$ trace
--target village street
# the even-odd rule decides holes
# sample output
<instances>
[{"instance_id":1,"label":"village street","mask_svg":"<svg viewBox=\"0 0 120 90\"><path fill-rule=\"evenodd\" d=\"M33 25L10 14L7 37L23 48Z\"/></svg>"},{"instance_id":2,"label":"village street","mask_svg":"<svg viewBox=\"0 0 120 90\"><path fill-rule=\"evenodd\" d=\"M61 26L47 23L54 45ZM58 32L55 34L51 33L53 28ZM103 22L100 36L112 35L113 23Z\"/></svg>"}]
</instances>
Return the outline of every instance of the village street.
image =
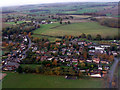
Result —
<instances>
[{"instance_id":1,"label":"village street","mask_svg":"<svg viewBox=\"0 0 120 90\"><path fill-rule=\"evenodd\" d=\"M120 60L120 58L114 58L114 62L109 72L109 80L110 78L109 83L109 88L112 88L112 82L114 75L114 73L116 69L117 65Z\"/></svg>"},{"instance_id":2,"label":"village street","mask_svg":"<svg viewBox=\"0 0 120 90\"><path fill-rule=\"evenodd\" d=\"M28 48L24 51L23 51L22 55L24 55L24 59L26 57L26 53L29 49L31 46L31 40L27 35L26 38L28 39L29 45L28 43ZM17 59L17 58L16 57L16 59Z\"/></svg>"}]
</instances>

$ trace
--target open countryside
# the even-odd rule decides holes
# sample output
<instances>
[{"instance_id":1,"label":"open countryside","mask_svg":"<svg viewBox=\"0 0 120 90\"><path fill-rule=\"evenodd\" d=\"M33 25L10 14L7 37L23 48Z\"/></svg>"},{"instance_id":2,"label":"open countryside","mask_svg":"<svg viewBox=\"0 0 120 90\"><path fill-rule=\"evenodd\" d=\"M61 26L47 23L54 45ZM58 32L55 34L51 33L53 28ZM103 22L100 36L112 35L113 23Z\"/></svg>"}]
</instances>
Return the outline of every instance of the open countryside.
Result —
<instances>
[{"instance_id":1,"label":"open countryside","mask_svg":"<svg viewBox=\"0 0 120 90\"><path fill-rule=\"evenodd\" d=\"M118 23L119 22L120 12L118 12L118 2L71 2L65 3L54 3L26 5L19 6L3 7L2 14L2 36L1 38L2 40L0 44L2 45L0 55L1 53L2 59L0 60L1 64L0 67L4 76L1 80L3 87L7 89L10 88L54 88L118 88L117 76L114 74L118 73L116 69L120 60L120 34L119 30L120 26Z\"/></svg>"},{"instance_id":2,"label":"open countryside","mask_svg":"<svg viewBox=\"0 0 120 90\"><path fill-rule=\"evenodd\" d=\"M104 26L102 26L95 22L82 22L80 23L75 23L68 25L59 25L58 23L54 23L49 25L41 25L41 28L34 31L33 33L36 34L50 35L55 36L60 36L69 35L78 36L82 34L83 33L88 34L92 34L90 35L96 36L98 34L102 35L104 37L108 36L112 37L118 34L118 29L116 28L111 28Z\"/></svg>"}]
</instances>

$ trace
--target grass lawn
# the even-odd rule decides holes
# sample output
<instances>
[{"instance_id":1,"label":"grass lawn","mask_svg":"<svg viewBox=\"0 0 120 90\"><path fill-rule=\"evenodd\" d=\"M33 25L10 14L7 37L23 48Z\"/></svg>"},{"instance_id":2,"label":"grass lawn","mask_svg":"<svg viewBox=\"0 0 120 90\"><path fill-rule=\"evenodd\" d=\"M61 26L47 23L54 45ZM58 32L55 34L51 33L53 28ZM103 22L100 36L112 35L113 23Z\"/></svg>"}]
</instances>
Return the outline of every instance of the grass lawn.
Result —
<instances>
[{"instance_id":1,"label":"grass lawn","mask_svg":"<svg viewBox=\"0 0 120 90\"><path fill-rule=\"evenodd\" d=\"M76 80L68 80L66 79L62 76L51 76L35 74L20 74L9 72L7 72L7 76L3 79L3 84L2 82L3 88L102 88L102 82L100 79L92 80L94 79L86 80L88 79Z\"/></svg>"},{"instance_id":2,"label":"grass lawn","mask_svg":"<svg viewBox=\"0 0 120 90\"><path fill-rule=\"evenodd\" d=\"M102 35L104 37L108 36L112 37L118 34L118 29L114 28L106 27L107 26L102 26L99 24L95 22L82 22L80 23L75 23L67 25L60 25L59 23L55 23L51 24L41 25L41 28L37 29L32 33L37 34L41 34L55 36L71 35L75 36L79 36L81 33L90 34L94 36L98 34ZM56 27L57 26L59 27Z\"/></svg>"}]
</instances>

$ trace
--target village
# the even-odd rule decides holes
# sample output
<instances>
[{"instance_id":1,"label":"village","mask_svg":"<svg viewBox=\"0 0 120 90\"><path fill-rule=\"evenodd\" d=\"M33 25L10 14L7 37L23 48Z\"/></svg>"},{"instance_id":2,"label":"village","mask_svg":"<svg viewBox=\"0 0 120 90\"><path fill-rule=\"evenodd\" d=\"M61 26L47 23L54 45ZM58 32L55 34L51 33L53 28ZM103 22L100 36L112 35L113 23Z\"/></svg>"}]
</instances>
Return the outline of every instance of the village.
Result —
<instances>
[{"instance_id":1,"label":"village","mask_svg":"<svg viewBox=\"0 0 120 90\"><path fill-rule=\"evenodd\" d=\"M6 5L2 7L1 16L1 30L2 28L1 37L1 43L0 41L1 46L0 51L1 49L1 59L0 61L1 65L0 67L2 72L0 74L1 75L0 80L3 89L15 88L15 89L19 88L23 89L24 88L41 88L39 89L48 88L71 88L75 89L79 88L83 89L84 88L119 88L120 60L120 36L119 27L120 29L119 21L120 13L116 11L118 11L119 2L112 1L112 2L107 1L99 2L85 2L81 1L75 2L61 1L57 1L54 3L48 3L37 3L37 1L32 1L35 3L30 2L22 5L22 2L18 0L19 5L13 6L15 5L7 6L8 3L3 3ZM10 3L12 4L12 0Z\"/></svg>"},{"instance_id":2,"label":"village","mask_svg":"<svg viewBox=\"0 0 120 90\"><path fill-rule=\"evenodd\" d=\"M35 73L51 75L60 75L67 76L64 78L75 77L86 77L86 76L90 77L101 78L105 76L109 71L111 67L114 62L114 57L116 57L120 55L120 40L115 39L119 37L114 37L110 38L110 37L103 38L102 35L98 34L95 36L90 35L92 34L87 34L89 35L83 33L78 36L69 35L55 36L43 34L38 34L34 33L35 30L45 28L41 26L44 25L53 25L53 27L50 27L50 30L59 27L57 28L64 26L72 25L76 24L76 19L78 23L84 22L93 22L92 18L96 20L95 17L89 16L81 16L78 18L74 17L74 15L41 15L27 14L29 15L15 17L13 16L7 16L7 18L2 18L3 22L11 24L12 22L12 27L7 27L3 29L3 38L2 36L3 42L2 44L4 48L5 47L3 51L8 50L8 52L3 55L2 58L2 70L5 71L14 71L20 73ZM56 38L55 42L51 42L48 38L51 38L49 37ZM42 38L33 37L35 35L38 35ZM35 68L29 67L33 65ZM42 36L47 36L47 39L46 37L41 37ZM42 19L37 17L43 17ZM111 41L108 40L111 39ZM31 65L29 66L26 65Z\"/></svg>"},{"instance_id":3,"label":"village","mask_svg":"<svg viewBox=\"0 0 120 90\"><path fill-rule=\"evenodd\" d=\"M13 71L20 67L21 64L38 64L42 65L42 64L46 67L55 68L59 67L64 71L67 66L68 69L72 67L72 72L70 71L67 72L69 73L62 72L64 73L58 72L60 73L56 75L61 75L74 76L79 73L84 73L82 74L87 75L93 77L98 77L100 78L105 76L105 74L107 74L114 60L114 57L118 56L120 53L120 42L119 42L115 40L109 44L98 44L91 41L78 40L80 39L78 38L72 38L72 37L68 39L68 37L67 36L62 39L61 41L57 40L54 42L49 42L49 40L34 39L28 36L29 35L24 36L22 35L18 35L23 38L21 39L23 40L21 44L16 51L13 52L13 51L8 54L6 59L3 59L2 62L3 66L2 69L6 71ZM4 37L4 38L8 39L5 37Z\"/></svg>"}]
</instances>

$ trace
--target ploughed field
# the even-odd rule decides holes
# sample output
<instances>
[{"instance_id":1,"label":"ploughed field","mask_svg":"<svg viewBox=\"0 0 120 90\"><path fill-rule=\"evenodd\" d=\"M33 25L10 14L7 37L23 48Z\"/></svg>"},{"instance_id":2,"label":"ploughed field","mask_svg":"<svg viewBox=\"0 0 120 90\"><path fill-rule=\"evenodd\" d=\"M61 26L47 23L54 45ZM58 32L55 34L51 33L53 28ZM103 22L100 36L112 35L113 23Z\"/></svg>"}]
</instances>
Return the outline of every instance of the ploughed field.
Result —
<instances>
[{"instance_id":1,"label":"ploughed field","mask_svg":"<svg viewBox=\"0 0 120 90\"><path fill-rule=\"evenodd\" d=\"M2 85L4 85L1 87L6 88L102 88L102 80L98 79L91 79L87 80L89 79L73 80L69 79L69 80L64 78L64 76L51 76L47 75L33 74L21 74L9 72L8 71L7 76L4 77Z\"/></svg>"},{"instance_id":2,"label":"ploughed field","mask_svg":"<svg viewBox=\"0 0 120 90\"><path fill-rule=\"evenodd\" d=\"M93 36L97 36L95 35L99 34L103 37L109 36L112 37L117 35L118 33L118 29L116 28L112 28L100 25L99 23L95 22L79 22L81 23L76 23L66 24L66 25L64 24L60 25L59 23L47 24L41 25L41 28L35 30L33 33L38 35L39 34L53 36L58 36L69 35L78 36L82 34L83 33L87 34L91 34Z\"/></svg>"}]
</instances>

